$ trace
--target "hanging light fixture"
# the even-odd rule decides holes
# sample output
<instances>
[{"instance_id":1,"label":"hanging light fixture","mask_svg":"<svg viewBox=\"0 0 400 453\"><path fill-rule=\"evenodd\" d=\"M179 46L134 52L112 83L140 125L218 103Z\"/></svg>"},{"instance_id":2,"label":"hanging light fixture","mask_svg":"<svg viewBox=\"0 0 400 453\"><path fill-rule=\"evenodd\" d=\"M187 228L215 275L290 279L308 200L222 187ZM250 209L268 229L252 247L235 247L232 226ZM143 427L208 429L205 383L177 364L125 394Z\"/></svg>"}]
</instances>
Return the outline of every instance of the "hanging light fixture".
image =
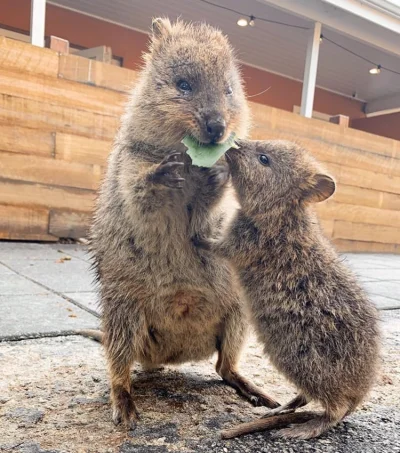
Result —
<instances>
[{"instance_id":1,"label":"hanging light fixture","mask_svg":"<svg viewBox=\"0 0 400 453\"><path fill-rule=\"evenodd\" d=\"M323 42L323 38L324 38L323 34L320 34L320 42Z\"/></svg>"},{"instance_id":2,"label":"hanging light fixture","mask_svg":"<svg viewBox=\"0 0 400 453\"><path fill-rule=\"evenodd\" d=\"M239 18L237 22L237 25L241 27L246 27L248 24L248 20L245 18Z\"/></svg>"},{"instance_id":3,"label":"hanging light fixture","mask_svg":"<svg viewBox=\"0 0 400 453\"><path fill-rule=\"evenodd\" d=\"M370 69L369 72L370 74L375 75L380 74L381 70L381 65L377 65L377 66Z\"/></svg>"},{"instance_id":4,"label":"hanging light fixture","mask_svg":"<svg viewBox=\"0 0 400 453\"><path fill-rule=\"evenodd\" d=\"M252 14L250 17L249 25L253 27L255 26L255 18Z\"/></svg>"}]
</instances>

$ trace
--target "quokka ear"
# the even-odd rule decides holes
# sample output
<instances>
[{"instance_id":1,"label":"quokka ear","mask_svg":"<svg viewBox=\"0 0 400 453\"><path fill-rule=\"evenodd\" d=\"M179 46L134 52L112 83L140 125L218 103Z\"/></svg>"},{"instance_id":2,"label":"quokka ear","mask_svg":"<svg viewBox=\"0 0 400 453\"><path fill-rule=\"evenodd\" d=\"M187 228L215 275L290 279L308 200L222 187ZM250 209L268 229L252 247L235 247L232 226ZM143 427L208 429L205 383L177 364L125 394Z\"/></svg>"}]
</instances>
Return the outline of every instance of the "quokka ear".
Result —
<instances>
[{"instance_id":1,"label":"quokka ear","mask_svg":"<svg viewBox=\"0 0 400 453\"><path fill-rule=\"evenodd\" d=\"M304 200L309 203L316 203L321 202L326 200L334 194L336 187L335 181L329 176L324 174L316 174L314 177L314 183L312 187L307 189L305 192Z\"/></svg>"},{"instance_id":2,"label":"quokka ear","mask_svg":"<svg viewBox=\"0 0 400 453\"><path fill-rule=\"evenodd\" d=\"M158 40L166 37L171 33L172 27L170 20L166 18L154 18L152 21L152 36L153 40L158 38Z\"/></svg>"}]
</instances>

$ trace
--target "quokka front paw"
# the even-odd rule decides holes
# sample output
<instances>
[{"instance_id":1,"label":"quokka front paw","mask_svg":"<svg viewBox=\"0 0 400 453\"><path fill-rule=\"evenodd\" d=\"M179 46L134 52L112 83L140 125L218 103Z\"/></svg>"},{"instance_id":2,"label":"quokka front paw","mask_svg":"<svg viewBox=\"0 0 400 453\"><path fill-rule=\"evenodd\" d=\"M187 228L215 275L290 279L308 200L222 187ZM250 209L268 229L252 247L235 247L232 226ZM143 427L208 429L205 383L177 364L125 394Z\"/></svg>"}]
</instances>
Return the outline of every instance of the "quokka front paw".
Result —
<instances>
[{"instance_id":1,"label":"quokka front paw","mask_svg":"<svg viewBox=\"0 0 400 453\"><path fill-rule=\"evenodd\" d=\"M207 175L207 185L213 188L217 189L222 187L226 184L229 179L229 175L230 175L228 167L223 165L216 165L214 166L203 170Z\"/></svg>"},{"instance_id":2,"label":"quokka front paw","mask_svg":"<svg viewBox=\"0 0 400 453\"><path fill-rule=\"evenodd\" d=\"M166 156L150 177L151 182L164 185L170 188L177 189L182 189L185 179L181 176L180 172L183 168L184 164L182 160L182 153L175 152Z\"/></svg>"}]
</instances>

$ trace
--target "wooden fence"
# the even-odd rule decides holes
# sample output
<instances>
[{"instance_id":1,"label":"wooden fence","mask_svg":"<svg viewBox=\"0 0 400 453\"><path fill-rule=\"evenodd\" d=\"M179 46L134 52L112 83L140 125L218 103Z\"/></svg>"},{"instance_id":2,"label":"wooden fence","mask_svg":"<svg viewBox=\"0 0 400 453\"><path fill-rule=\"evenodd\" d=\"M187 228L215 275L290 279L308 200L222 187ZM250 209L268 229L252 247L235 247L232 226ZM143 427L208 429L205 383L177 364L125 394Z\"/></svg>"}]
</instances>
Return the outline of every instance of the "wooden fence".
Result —
<instances>
[{"instance_id":1,"label":"wooden fence","mask_svg":"<svg viewBox=\"0 0 400 453\"><path fill-rule=\"evenodd\" d=\"M33 47L28 44L0 37L0 239L56 241L59 237L83 237L86 231L95 195L119 120L127 92L138 75L133 71L71 55L61 55L51 50ZM257 139L280 138L294 140L307 148L326 165L338 182L337 194L331 200L318 206L318 210L324 229L341 250L400 252L400 142L317 120L308 119L263 105L251 103L254 124L252 137Z\"/></svg>"}]
</instances>

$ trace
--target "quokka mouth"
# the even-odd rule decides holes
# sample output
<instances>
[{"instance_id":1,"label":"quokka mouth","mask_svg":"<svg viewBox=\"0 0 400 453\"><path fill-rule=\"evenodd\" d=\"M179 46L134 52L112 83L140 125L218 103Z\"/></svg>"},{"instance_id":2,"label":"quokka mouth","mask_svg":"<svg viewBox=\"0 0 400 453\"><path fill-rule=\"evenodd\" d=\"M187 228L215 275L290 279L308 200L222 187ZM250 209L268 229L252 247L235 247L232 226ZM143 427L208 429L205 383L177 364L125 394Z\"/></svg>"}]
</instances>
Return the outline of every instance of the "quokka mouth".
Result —
<instances>
[{"instance_id":1,"label":"quokka mouth","mask_svg":"<svg viewBox=\"0 0 400 453\"><path fill-rule=\"evenodd\" d=\"M237 146L232 147L226 151L226 158L232 161L235 156L242 156L245 154L243 150L241 149L239 144L235 142L235 143Z\"/></svg>"},{"instance_id":2,"label":"quokka mouth","mask_svg":"<svg viewBox=\"0 0 400 453\"><path fill-rule=\"evenodd\" d=\"M201 140L195 136L189 133L184 137L184 139L188 138L199 147L203 147L204 148L218 146L223 145L226 141L230 139L232 134L235 134L233 133L229 134L222 142L222 140L214 141L210 141L206 142Z\"/></svg>"}]
</instances>

